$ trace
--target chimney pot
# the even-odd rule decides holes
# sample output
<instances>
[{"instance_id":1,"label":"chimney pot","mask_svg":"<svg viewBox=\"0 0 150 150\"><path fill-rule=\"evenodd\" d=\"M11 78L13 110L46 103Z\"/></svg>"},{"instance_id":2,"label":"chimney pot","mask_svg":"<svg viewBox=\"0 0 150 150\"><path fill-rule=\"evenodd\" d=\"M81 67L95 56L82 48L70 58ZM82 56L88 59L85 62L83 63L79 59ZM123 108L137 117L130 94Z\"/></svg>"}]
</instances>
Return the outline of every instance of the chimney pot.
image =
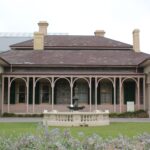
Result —
<instances>
[{"instance_id":1,"label":"chimney pot","mask_svg":"<svg viewBox=\"0 0 150 150\"><path fill-rule=\"evenodd\" d=\"M105 31L103 30L97 30L94 32L95 36L97 36L104 37L105 33Z\"/></svg>"},{"instance_id":2,"label":"chimney pot","mask_svg":"<svg viewBox=\"0 0 150 150\"><path fill-rule=\"evenodd\" d=\"M40 21L38 24L39 28L39 32L45 34L43 35L47 35L47 28L49 24L45 21Z\"/></svg>"},{"instance_id":3,"label":"chimney pot","mask_svg":"<svg viewBox=\"0 0 150 150\"><path fill-rule=\"evenodd\" d=\"M133 48L135 52L140 52L140 33L139 35L140 31L139 29L134 29L133 32Z\"/></svg>"}]
</instances>

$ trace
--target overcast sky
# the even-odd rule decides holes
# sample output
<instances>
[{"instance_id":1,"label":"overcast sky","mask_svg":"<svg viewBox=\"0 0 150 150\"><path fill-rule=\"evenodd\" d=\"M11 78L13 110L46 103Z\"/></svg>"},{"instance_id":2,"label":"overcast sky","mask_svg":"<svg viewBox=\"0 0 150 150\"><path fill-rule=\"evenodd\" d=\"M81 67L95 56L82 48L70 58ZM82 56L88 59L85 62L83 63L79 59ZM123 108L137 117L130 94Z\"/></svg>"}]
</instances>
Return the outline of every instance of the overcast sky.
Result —
<instances>
[{"instance_id":1,"label":"overcast sky","mask_svg":"<svg viewBox=\"0 0 150 150\"><path fill-rule=\"evenodd\" d=\"M53 33L67 33L71 35L93 35L96 29L102 29L106 32L105 36L113 39L132 44L132 31L136 28L140 29L141 51L145 52L150 53L150 37L150 0L0 0L0 32L33 32L38 30L37 21L44 20L48 22L49 24L48 32Z\"/></svg>"}]
</instances>

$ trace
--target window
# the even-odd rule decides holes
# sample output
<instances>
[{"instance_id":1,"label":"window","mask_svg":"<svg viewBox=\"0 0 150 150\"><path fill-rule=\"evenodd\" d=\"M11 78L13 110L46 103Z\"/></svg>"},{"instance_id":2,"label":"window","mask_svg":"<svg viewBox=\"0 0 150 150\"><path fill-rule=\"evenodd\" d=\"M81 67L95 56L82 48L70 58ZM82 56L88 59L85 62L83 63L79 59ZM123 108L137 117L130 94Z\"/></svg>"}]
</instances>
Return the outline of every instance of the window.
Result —
<instances>
[{"instance_id":1,"label":"window","mask_svg":"<svg viewBox=\"0 0 150 150\"><path fill-rule=\"evenodd\" d=\"M67 80L65 79L61 79L57 81L55 86L55 90L56 94L55 92L56 96L55 94L56 98L56 104L70 104L70 86Z\"/></svg>"},{"instance_id":2,"label":"window","mask_svg":"<svg viewBox=\"0 0 150 150\"><path fill-rule=\"evenodd\" d=\"M26 89L25 84L21 83L18 83L18 94L17 92L18 102L21 103L25 103L26 97L26 91L25 93Z\"/></svg>"},{"instance_id":3,"label":"window","mask_svg":"<svg viewBox=\"0 0 150 150\"><path fill-rule=\"evenodd\" d=\"M42 82L41 87L40 94L40 98L42 103L49 103L50 99L50 88L48 83L43 84Z\"/></svg>"},{"instance_id":4,"label":"window","mask_svg":"<svg viewBox=\"0 0 150 150\"><path fill-rule=\"evenodd\" d=\"M100 85L100 96L101 104L109 104L107 103L111 104L112 102L112 84L109 82L101 82Z\"/></svg>"},{"instance_id":5,"label":"window","mask_svg":"<svg viewBox=\"0 0 150 150\"><path fill-rule=\"evenodd\" d=\"M81 80L82 81L78 81L76 84L76 87L74 88L77 88L77 92L76 90L75 95L79 100L79 103L88 103L88 86L86 82Z\"/></svg>"}]
</instances>

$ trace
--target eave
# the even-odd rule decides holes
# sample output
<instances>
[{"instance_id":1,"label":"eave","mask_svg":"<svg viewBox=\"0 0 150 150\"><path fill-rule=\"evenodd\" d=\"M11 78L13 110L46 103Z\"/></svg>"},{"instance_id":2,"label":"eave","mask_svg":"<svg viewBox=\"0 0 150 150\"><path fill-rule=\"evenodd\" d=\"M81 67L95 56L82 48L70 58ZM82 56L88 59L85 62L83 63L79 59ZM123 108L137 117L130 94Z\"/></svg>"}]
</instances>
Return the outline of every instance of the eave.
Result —
<instances>
[{"instance_id":1,"label":"eave","mask_svg":"<svg viewBox=\"0 0 150 150\"><path fill-rule=\"evenodd\" d=\"M139 66L137 65L94 65L90 64L92 65L78 64L80 65L76 64L10 64L14 67L37 67L41 68L46 67L95 67L100 68L98 67L103 67L110 68L108 67L117 68L121 68L119 67L128 68L136 68Z\"/></svg>"},{"instance_id":2,"label":"eave","mask_svg":"<svg viewBox=\"0 0 150 150\"><path fill-rule=\"evenodd\" d=\"M4 59L0 57L0 65L5 66L10 66L10 63L5 60Z\"/></svg>"}]
</instances>

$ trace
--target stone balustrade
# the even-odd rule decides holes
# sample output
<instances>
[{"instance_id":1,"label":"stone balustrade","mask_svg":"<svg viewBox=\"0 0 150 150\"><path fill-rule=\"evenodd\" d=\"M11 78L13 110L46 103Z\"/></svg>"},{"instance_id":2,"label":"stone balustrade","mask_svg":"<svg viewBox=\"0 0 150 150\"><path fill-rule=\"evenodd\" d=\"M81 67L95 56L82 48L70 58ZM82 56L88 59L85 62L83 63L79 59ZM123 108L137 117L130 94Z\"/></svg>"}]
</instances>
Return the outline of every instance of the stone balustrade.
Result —
<instances>
[{"instance_id":1,"label":"stone balustrade","mask_svg":"<svg viewBox=\"0 0 150 150\"><path fill-rule=\"evenodd\" d=\"M70 112L61 112L53 111L49 112L45 110L44 112L43 123L44 125L53 126L94 126L109 125L109 111L101 112L103 111L86 112L80 112L76 111Z\"/></svg>"}]
</instances>

